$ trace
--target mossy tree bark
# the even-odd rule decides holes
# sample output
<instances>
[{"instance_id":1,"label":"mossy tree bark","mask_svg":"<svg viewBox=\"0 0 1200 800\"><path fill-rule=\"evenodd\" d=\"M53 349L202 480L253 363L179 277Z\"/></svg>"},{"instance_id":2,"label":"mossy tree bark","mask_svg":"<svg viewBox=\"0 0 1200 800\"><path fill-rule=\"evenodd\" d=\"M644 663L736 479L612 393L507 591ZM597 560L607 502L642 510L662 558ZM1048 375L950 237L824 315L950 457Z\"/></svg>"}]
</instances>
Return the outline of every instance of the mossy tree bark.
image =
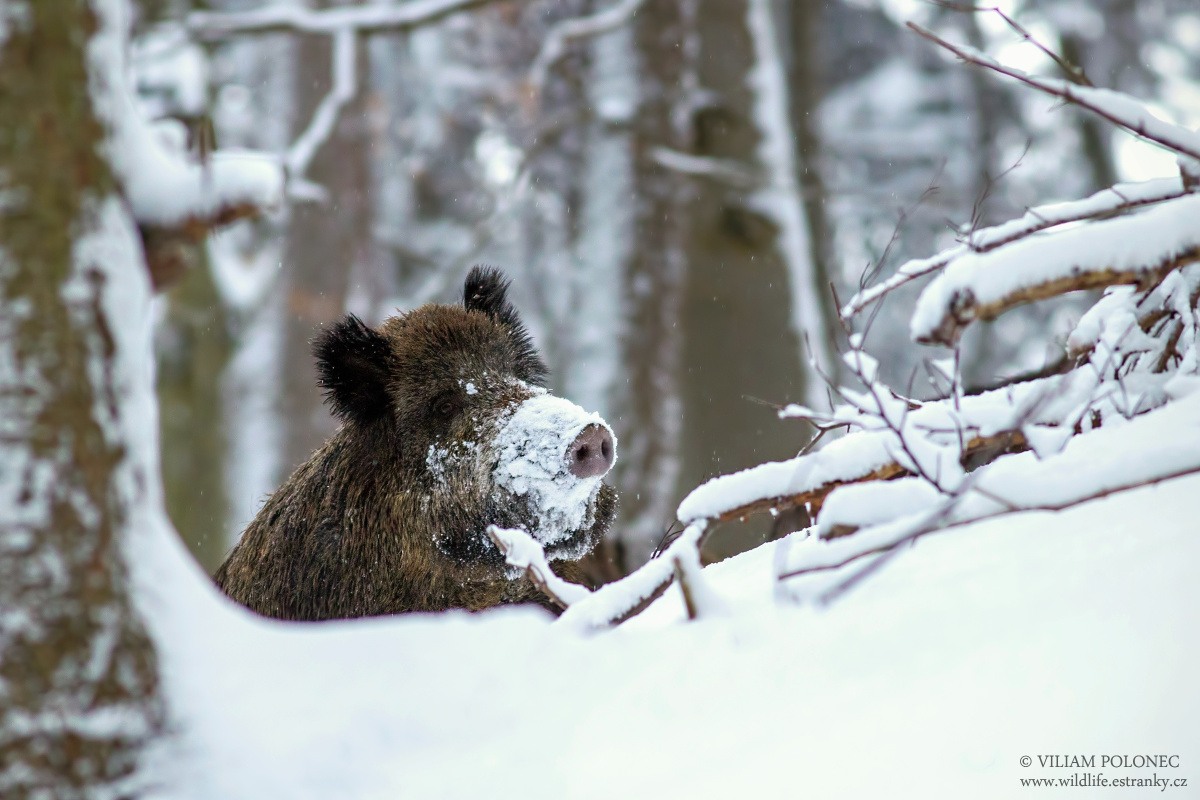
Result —
<instances>
[{"instance_id":1,"label":"mossy tree bark","mask_svg":"<svg viewBox=\"0 0 1200 800\"><path fill-rule=\"evenodd\" d=\"M128 797L140 794L146 777L138 765L145 746L163 725L155 650L131 601L124 546L155 485L152 460L129 433L149 421L132 419L128 400L139 384L128 364L128 315L131 302L144 309L149 287L134 228L102 150L106 132L96 102L121 76L98 73L94 43L100 33L115 37L104 0L6 0L0 8L0 797Z\"/></svg>"}]
</instances>

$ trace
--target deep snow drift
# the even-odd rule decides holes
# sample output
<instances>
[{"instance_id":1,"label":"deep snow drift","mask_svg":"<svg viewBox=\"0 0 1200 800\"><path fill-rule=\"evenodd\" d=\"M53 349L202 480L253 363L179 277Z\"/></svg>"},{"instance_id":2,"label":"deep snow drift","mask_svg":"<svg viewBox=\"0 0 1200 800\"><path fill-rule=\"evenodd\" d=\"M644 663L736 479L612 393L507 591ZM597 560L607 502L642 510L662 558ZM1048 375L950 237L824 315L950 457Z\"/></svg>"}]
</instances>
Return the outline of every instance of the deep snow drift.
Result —
<instances>
[{"instance_id":1,"label":"deep snow drift","mask_svg":"<svg viewBox=\"0 0 1200 800\"><path fill-rule=\"evenodd\" d=\"M1060 512L1015 515L924 538L830 606L812 600L836 575L779 589L771 579L785 543L767 545L704 571L728 610L713 618L686 623L675 587L641 617L614 631L584 637L530 608L304 626L261 621L220 599L172 541L156 559L145 553L141 578L153 581L154 629L163 652L164 681L179 732L164 755L165 796L190 798L559 797L1021 797L1026 790L1050 797L1144 797L1150 789L1023 788L1020 777L1069 777L1076 770L1021 768L1020 757L1049 753L1178 753L1183 766L1162 772L1200 782L1200 692L1195 683L1200 594L1193 567L1200 560L1195 501L1200 478L1186 477ZM1154 770L1108 770L1107 777L1149 777ZM1190 789L1169 789L1161 796L1186 798Z\"/></svg>"}]
</instances>

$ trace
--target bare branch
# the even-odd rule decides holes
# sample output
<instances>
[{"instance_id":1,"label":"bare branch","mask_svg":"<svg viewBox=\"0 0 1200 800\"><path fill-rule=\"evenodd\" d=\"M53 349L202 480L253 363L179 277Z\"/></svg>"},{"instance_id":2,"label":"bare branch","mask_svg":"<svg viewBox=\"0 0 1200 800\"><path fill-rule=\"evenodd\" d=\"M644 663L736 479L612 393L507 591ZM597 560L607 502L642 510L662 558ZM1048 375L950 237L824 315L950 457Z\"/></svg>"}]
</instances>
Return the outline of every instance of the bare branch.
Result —
<instances>
[{"instance_id":1,"label":"bare branch","mask_svg":"<svg viewBox=\"0 0 1200 800\"><path fill-rule=\"evenodd\" d=\"M447 17L486 4L492 0L409 0L400 4L342 7L314 10L292 5L275 4L251 11L217 12L193 12L187 16L185 24L190 32L202 39L215 40L234 35L255 35L284 31L332 35L347 29L359 34L407 30L441 21Z\"/></svg>"},{"instance_id":2,"label":"bare branch","mask_svg":"<svg viewBox=\"0 0 1200 800\"><path fill-rule=\"evenodd\" d=\"M674 574L675 580L679 584L684 601L686 613L689 620L694 620L698 618L699 612L694 592L681 556L677 556L674 560Z\"/></svg>"},{"instance_id":3,"label":"bare branch","mask_svg":"<svg viewBox=\"0 0 1200 800\"><path fill-rule=\"evenodd\" d=\"M1112 91L1085 86L1077 86L1065 81L1038 77L1000 63L983 53L971 47L953 44L927 29L911 21L905 24L917 34L942 47L964 61L1015 79L1042 92L1079 106L1099 116L1109 122L1178 155L1200 158L1200 135L1183 127L1168 123L1154 116L1141 104L1129 97Z\"/></svg>"},{"instance_id":4,"label":"bare branch","mask_svg":"<svg viewBox=\"0 0 1200 800\"><path fill-rule=\"evenodd\" d=\"M530 69L530 82L536 91L540 92L545 83L550 67L565 54L567 45L574 40L595 36L617 29L628 22L644 4L645 0L620 0L610 7L589 16L572 19L560 23L550 30L544 40L541 48Z\"/></svg>"}]
</instances>

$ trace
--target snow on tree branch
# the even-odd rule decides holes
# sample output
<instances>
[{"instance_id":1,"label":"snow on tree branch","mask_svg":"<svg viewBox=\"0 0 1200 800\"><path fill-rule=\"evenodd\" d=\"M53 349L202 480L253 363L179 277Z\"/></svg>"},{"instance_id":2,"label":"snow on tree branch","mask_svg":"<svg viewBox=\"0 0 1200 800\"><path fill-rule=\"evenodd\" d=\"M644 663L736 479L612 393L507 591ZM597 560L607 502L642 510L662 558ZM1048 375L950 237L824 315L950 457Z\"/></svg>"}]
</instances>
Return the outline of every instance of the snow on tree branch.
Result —
<instances>
[{"instance_id":1,"label":"snow on tree branch","mask_svg":"<svg viewBox=\"0 0 1200 800\"><path fill-rule=\"evenodd\" d=\"M977 319L990 320L1019 305L1071 291L1126 284L1150 287L1168 273L1200 259L1200 229L1194 222L1200 215L1200 197L1182 197L1136 214L1065 230L1048 237L1022 240L993 252L963 255L952 263L923 291L912 318L911 331L915 341L953 345L967 325Z\"/></svg>"},{"instance_id":2,"label":"snow on tree branch","mask_svg":"<svg viewBox=\"0 0 1200 800\"><path fill-rule=\"evenodd\" d=\"M109 144L110 158L139 225L201 233L243 217L252 216L280 205L283 193L283 172L277 159L265 154L246 151L218 151L205 164L191 158L181 149L173 148L170 140L146 120L134 101L131 87L123 84L114 94L113 135Z\"/></svg>"},{"instance_id":3,"label":"snow on tree branch","mask_svg":"<svg viewBox=\"0 0 1200 800\"><path fill-rule=\"evenodd\" d=\"M338 28L333 34L333 44L331 60L332 87L329 93L323 98L307 128L288 150L286 162L289 175L296 177L304 175L315 153L328 139L336 125L340 109L353 99L357 92L357 36L353 28Z\"/></svg>"},{"instance_id":4,"label":"snow on tree branch","mask_svg":"<svg viewBox=\"0 0 1200 800\"><path fill-rule=\"evenodd\" d=\"M573 41L606 33L616 29L629 22L644 4L646 0L620 0L607 8L592 15L562 21L550 30L530 68L530 82L536 91L540 91L544 85L550 69L565 53L568 44Z\"/></svg>"},{"instance_id":5,"label":"snow on tree branch","mask_svg":"<svg viewBox=\"0 0 1200 800\"><path fill-rule=\"evenodd\" d=\"M892 519L862 528L855 535L831 540L813 537L792 548L790 562L779 577L785 579L836 569L873 554L886 552L924 536L1007 514L1037 511L1059 511L1087 501L1200 472L1200 398L1195 379L1178 383L1177 390L1190 393L1184 399L1125 424L1073 438L1061 453L1041 459L1031 452L1010 456L980 469L961 493L947 499L921 489L917 479L906 479L905 483L857 485L830 496L829 509L835 512L884 506L892 510ZM836 512L826 525L836 525ZM1145 442L1155 442L1152 452ZM894 501L904 495L904 504Z\"/></svg>"},{"instance_id":6,"label":"snow on tree branch","mask_svg":"<svg viewBox=\"0 0 1200 800\"><path fill-rule=\"evenodd\" d=\"M984 253L1055 227L1111 215L1185 196L1192 191L1177 176L1141 182L1118 184L1080 200L1048 204L1031 208L1020 218L967 234L965 241L932 257L911 260L902 265L891 278L856 293L841 309L842 318L849 319L896 289L922 277L938 272L959 257L971 253Z\"/></svg>"},{"instance_id":7,"label":"snow on tree branch","mask_svg":"<svg viewBox=\"0 0 1200 800\"><path fill-rule=\"evenodd\" d=\"M487 528L487 535L504 555L507 564L523 571L534 585L559 608L564 610L591 594L589 590L582 586L563 580L551 569L541 545L526 532L518 529L507 529L492 525Z\"/></svg>"},{"instance_id":8,"label":"snow on tree branch","mask_svg":"<svg viewBox=\"0 0 1200 800\"><path fill-rule=\"evenodd\" d=\"M195 11L187 17L186 25L191 32L204 39L218 39L235 34L261 34L284 31L333 35L347 29L363 34L385 31L400 31L438 22L451 15L486 4L492 0L408 0L397 4L342 7L314 10L295 5L281 3L250 11L214 12Z\"/></svg>"}]
</instances>

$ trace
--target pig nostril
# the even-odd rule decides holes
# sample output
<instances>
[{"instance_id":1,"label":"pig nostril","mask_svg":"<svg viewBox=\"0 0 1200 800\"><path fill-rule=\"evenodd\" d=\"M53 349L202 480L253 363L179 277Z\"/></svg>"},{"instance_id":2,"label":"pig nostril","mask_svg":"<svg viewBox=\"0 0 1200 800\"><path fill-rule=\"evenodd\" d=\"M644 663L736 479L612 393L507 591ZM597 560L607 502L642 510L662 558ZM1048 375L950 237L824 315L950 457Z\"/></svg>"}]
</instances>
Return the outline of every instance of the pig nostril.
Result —
<instances>
[{"instance_id":1,"label":"pig nostril","mask_svg":"<svg viewBox=\"0 0 1200 800\"><path fill-rule=\"evenodd\" d=\"M580 478L596 477L606 474L613 462L613 445L610 433L601 425L589 425L577 436L567 453L568 468L571 474Z\"/></svg>"}]
</instances>

